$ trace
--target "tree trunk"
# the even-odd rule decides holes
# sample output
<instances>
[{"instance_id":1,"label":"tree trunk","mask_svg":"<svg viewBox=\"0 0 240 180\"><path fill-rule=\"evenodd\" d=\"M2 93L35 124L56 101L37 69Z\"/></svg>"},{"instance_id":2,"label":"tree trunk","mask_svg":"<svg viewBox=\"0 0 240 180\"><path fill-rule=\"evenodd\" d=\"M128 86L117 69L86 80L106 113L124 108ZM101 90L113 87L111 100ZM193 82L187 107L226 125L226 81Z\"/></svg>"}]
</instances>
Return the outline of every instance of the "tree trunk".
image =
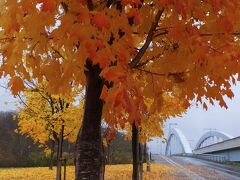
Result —
<instances>
[{"instance_id":1,"label":"tree trunk","mask_svg":"<svg viewBox=\"0 0 240 180\"><path fill-rule=\"evenodd\" d=\"M147 143L144 143L144 147L143 156L143 162L146 163L147 161Z\"/></svg>"},{"instance_id":2,"label":"tree trunk","mask_svg":"<svg viewBox=\"0 0 240 180\"><path fill-rule=\"evenodd\" d=\"M138 163L139 163L138 159L139 155L138 144L138 130L134 122L132 125L132 150L133 164L133 168L132 179L135 180L139 180L139 168Z\"/></svg>"},{"instance_id":3,"label":"tree trunk","mask_svg":"<svg viewBox=\"0 0 240 180\"><path fill-rule=\"evenodd\" d=\"M139 145L139 180L142 180L143 168L143 159L142 146L140 142Z\"/></svg>"},{"instance_id":4,"label":"tree trunk","mask_svg":"<svg viewBox=\"0 0 240 180\"><path fill-rule=\"evenodd\" d=\"M111 149L111 142L108 142L107 147L107 164L111 165L111 153L110 155Z\"/></svg>"},{"instance_id":5,"label":"tree trunk","mask_svg":"<svg viewBox=\"0 0 240 180\"><path fill-rule=\"evenodd\" d=\"M53 168L53 160L55 148L55 141L53 140L51 140L51 152L50 156L49 169L52 170Z\"/></svg>"},{"instance_id":6,"label":"tree trunk","mask_svg":"<svg viewBox=\"0 0 240 180\"><path fill-rule=\"evenodd\" d=\"M103 104L102 100L100 98L103 86L103 81L99 75L101 71L98 65L92 65L91 61L86 61L86 67L87 71L85 71L86 78L87 82L85 98L84 113L83 118L82 127L78 135L76 147L76 166L75 170L76 176L76 180L84 180L82 179L91 180L103 180L103 158L102 147L101 124L101 120Z\"/></svg>"},{"instance_id":7,"label":"tree trunk","mask_svg":"<svg viewBox=\"0 0 240 180\"><path fill-rule=\"evenodd\" d=\"M57 163L57 171L56 180L61 180L61 175L62 159L62 153L63 139L64 129L64 125L62 125L61 130L59 142L58 152Z\"/></svg>"},{"instance_id":8,"label":"tree trunk","mask_svg":"<svg viewBox=\"0 0 240 180\"><path fill-rule=\"evenodd\" d=\"M106 158L106 152L105 151L103 141L102 144L102 151L104 160L103 158L102 169L103 174L102 172L103 176L102 174L104 180L105 172Z\"/></svg>"}]
</instances>

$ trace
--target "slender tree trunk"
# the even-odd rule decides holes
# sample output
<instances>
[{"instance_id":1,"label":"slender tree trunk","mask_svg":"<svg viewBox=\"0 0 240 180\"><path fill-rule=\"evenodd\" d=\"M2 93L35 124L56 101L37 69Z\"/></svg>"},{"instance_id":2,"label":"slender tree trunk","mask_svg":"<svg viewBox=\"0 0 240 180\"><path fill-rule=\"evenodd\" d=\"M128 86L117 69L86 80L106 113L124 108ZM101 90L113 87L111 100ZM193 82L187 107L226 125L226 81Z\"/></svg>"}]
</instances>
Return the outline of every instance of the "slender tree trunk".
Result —
<instances>
[{"instance_id":1,"label":"slender tree trunk","mask_svg":"<svg viewBox=\"0 0 240 180\"><path fill-rule=\"evenodd\" d=\"M63 139L64 129L64 125L62 125L61 130L59 142L58 152L57 165L57 171L56 180L61 180L61 175L62 159L62 153Z\"/></svg>"},{"instance_id":2,"label":"slender tree trunk","mask_svg":"<svg viewBox=\"0 0 240 180\"><path fill-rule=\"evenodd\" d=\"M111 148L111 142L109 142L107 146L107 162L110 166L111 164L111 156L110 158L111 154L110 156Z\"/></svg>"},{"instance_id":3,"label":"slender tree trunk","mask_svg":"<svg viewBox=\"0 0 240 180\"><path fill-rule=\"evenodd\" d=\"M133 164L133 168L132 179L135 180L139 180L139 167L138 165L139 161L138 156L139 158L138 142L138 130L134 122L132 125L132 150Z\"/></svg>"},{"instance_id":4,"label":"slender tree trunk","mask_svg":"<svg viewBox=\"0 0 240 180\"><path fill-rule=\"evenodd\" d=\"M59 154L60 142L58 142L57 151L57 163L56 176L56 180L61 180L61 169L59 167Z\"/></svg>"},{"instance_id":5,"label":"slender tree trunk","mask_svg":"<svg viewBox=\"0 0 240 180\"><path fill-rule=\"evenodd\" d=\"M84 180L82 179L91 180L103 180L103 159L102 147L101 124L101 120L103 104L102 100L100 98L103 86L103 82L101 77L99 75L101 71L98 65L92 65L91 61L86 61L86 67L87 71L85 71L86 78L87 82L85 99L84 112L83 118L82 127L78 135L76 147L76 165L75 170L76 176L76 180Z\"/></svg>"},{"instance_id":6,"label":"slender tree trunk","mask_svg":"<svg viewBox=\"0 0 240 180\"><path fill-rule=\"evenodd\" d=\"M51 140L51 151L50 158L49 169L52 170L53 168L53 158L55 150L55 141L53 140Z\"/></svg>"},{"instance_id":7,"label":"slender tree trunk","mask_svg":"<svg viewBox=\"0 0 240 180\"><path fill-rule=\"evenodd\" d=\"M57 160L58 162L59 154L59 150L60 144L59 146L60 143L58 138L57 143Z\"/></svg>"},{"instance_id":8,"label":"slender tree trunk","mask_svg":"<svg viewBox=\"0 0 240 180\"><path fill-rule=\"evenodd\" d=\"M147 161L147 143L144 143L144 147L143 156L143 162L146 163Z\"/></svg>"},{"instance_id":9,"label":"slender tree trunk","mask_svg":"<svg viewBox=\"0 0 240 180\"><path fill-rule=\"evenodd\" d=\"M106 152L105 151L103 141L102 143L102 150L104 159L103 160L102 166L103 176L102 174L103 178L103 180L105 175L105 171L106 157Z\"/></svg>"},{"instance_id":10,"label":"slender tree trunk","mask_svg":"<svg viewBox=\"0 0 240 180\"><path fill-rule=\"evenodd\" d=\"M140 142L139 145L139 180L142 180L143 170L143 159L142 146Z\"/></svg>"}]
</instances>

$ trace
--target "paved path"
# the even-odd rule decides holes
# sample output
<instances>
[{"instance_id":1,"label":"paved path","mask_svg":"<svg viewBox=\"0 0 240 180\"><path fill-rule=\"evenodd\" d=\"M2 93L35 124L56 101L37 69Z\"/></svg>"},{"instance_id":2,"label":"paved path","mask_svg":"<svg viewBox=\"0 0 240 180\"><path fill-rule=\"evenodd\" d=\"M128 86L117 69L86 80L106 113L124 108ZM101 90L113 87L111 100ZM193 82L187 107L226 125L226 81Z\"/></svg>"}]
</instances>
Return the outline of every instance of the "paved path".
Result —
<instances>
[{"instance_id":1,"label":"paved path","mask_svg":"<svg viewBox=\"0 0 240 180\"><path fill-rule=\"evenodd\" d=\"M172 159L173 159L179 163L180 163L186 166L193 165L191 166L199 167L203 169L207 169L207 170L216 172L218 174L223 178L220 179L233 180L240 180L240 167L228 165L212 162L204 160L197 159L188 157L172 157Z\"/></svg>"},{"instance_id":2,"label":"paved path","mask_svg":"<svg viewBox=\"0 0 240 180\"><path fill-rule=\"evenodd\" d=\"M240 180L240 167L238 167L226 165L221 164L198 159L186 157L170 157L159 155L153 155L153 160L157 163L163 164L175 167L177 171L176 178L178 180L231 180Z\"/></svg>"}]
</instances>

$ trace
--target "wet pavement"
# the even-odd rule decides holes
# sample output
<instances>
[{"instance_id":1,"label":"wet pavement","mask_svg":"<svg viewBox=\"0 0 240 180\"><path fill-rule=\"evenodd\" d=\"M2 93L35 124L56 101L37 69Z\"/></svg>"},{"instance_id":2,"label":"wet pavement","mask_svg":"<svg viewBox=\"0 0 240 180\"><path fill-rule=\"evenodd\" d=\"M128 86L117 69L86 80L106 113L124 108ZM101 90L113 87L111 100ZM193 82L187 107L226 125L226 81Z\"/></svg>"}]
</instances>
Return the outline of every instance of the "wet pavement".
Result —
<instances>
[{"instance_id":1,"label":"wet pavement","mask_svg":"<svg viewBox=\"0 0 240 180\"><path fill-rule=\"evenodd\" d=\"M196 180L240 180L240 167L222 164L217 163L204 160L197 159L188 157L171 157L159 155L156 155L152 157L156 163L164 164L167 165L172 166L176 169L175 174L175 179L180 180L187 180L189 179Z\"/></svg>"},{"instance_id":2,"label":"wet pavement","mask_svg":"<svg viewBox=\"0 0 240 180\"><path fill-rule=\"evenodd\" d=\"M195 158L181 157L173 157L174 160L180 163L187 165L192 165L204 168L211 170L213 170L218 173L228 177L228 179L236 179L240 180L240 167L236 166L222 164L209 161L196 159Z\"/></svg>"}]
</instances>

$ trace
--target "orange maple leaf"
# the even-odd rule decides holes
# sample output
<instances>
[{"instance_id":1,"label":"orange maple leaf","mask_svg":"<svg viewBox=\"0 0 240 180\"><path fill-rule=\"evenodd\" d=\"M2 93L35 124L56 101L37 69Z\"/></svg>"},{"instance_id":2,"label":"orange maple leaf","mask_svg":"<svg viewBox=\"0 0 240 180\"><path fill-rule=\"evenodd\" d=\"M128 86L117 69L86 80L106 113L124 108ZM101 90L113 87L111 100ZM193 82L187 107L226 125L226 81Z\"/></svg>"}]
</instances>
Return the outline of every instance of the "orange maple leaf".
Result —
<instances>
[{"instance_id":1,"label":"orange maple leaf","mask_svg":"<svg viewBox=\"0 0 240 180\"><path fill-rule=\"evenodd\" d=\"M104 28L108 29L112 26L111 25L109 17L104 14L99 14L101 13L97 14L94 16L93 17L91 21L92 24L96 26L99 30L102 30Z\"/></svg>"},{"instance_id":2,"label":"orange maple leaf","mask_svg":"<svg viewBox=\"0 0 240 180\"><path fill-rule=\"evenodd\" d=\"M87 8L81 7L80 6L80 11L78 15L77 16L77 20L79 23L83 23L88 21L89 19L89 12Z\"/></svg>"},{"instance_id":3,"label":"orange maple leaf","mask_svg":"<svg viewBox=\"0 0 240 180\"><path fill-rule=\"evenodd\" d=\"M56 8L56 1L54 0L37 0L38 3L42 3L42 11L47 12L53 12Z\"/></svg>"},{"instance_id":4,"label":"orange maple leaf","mask_svg":"<svg viewBox=\"0 0 240 180\"><path fill-rule=\"evenodd\" d=\"M135 26L136 25L140 25L143 21L141 16L138 10L134 8L133 10L133 8L131 9L130 10L127 15L129 18L133 18Z\"/></svg>"},{"instance_id":5,"label":"orange maple leaf","mask_svg":"<svg viewBox=\"0 0 240 180\"><path fill-rule=\"evenodd\" d=\"M20 26L16 19L13 19L9 24L5 30L5 35L9 35L14 32L14 31L19 32L20 28Z\"/></svg>"},{"instance_id":6,"label":"orange maple leaf","mask_svg":"<svg viewBox=\"0 0 240 180\"><path fill-rule=\"evenodd\" d=\"M16 76L12 77L14 78L11 78L10 82L8 84L11 88L12 93L15 95L16 95L25 88L25 87L21 78Z\"/></svg>"},{"instance_id":7,"label":"orange maple leaf","mask_svg":"<svg viewBox=\"0 0 240 180\"><path fill-rule=\"evenodd\" d=\"M208 108L205 102L203 104L203 109L207 110Z\"/></svg>"}]
</instances>

